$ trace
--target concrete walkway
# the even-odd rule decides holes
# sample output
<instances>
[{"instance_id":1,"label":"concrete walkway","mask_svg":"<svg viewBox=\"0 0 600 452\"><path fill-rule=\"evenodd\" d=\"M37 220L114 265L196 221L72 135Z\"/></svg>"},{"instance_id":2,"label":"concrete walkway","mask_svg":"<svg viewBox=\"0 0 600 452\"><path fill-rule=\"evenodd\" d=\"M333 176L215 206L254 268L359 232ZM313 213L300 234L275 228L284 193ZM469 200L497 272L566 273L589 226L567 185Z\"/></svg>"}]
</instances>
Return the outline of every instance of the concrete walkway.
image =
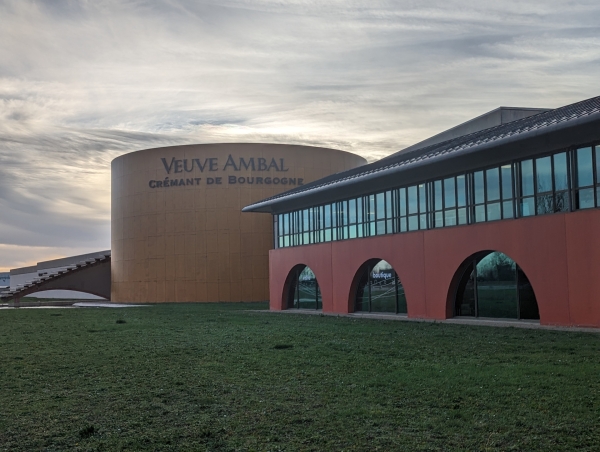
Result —
<instances>
[{"instance_id":1,"label":"concrete walkway","mask_svg":"<svg viewBox=\"0 0 600 452\"><path fill-rule=\"evenodd\" d=\"M536 320L523 320L484 318L458 317L442 320L437 320L414 318L410 318L405 314L358 313L343 314L333 313L325 313L319 310L290 309L281 311L262 310L253 312L274 313L288 315L318 315L344 317L360 319L370 319L399 321L433 323L467 325L497 327L508 327L530 329L577 332L600 333L600 328L582 327L570 327L547 325L542 325Z\"/></svg>"},{"instance_id":2,"label":"concrete walkway","mask_svg":"<svg viewBox=\"0 0 600 452\"><path fill-rule=\"evenodd\" d=\"M92 301L88 302L76 302L72 304L52 305L41 305L37 306L33 305L22 305L16 308L13 306L8 306L8 304L0 304L0 310L5 309L61 309L84 308L119 308L138 307L151 306L146 304L142 305L128 304L121 304L108 302L98 301Z\"/></svg>"}]
</instances>

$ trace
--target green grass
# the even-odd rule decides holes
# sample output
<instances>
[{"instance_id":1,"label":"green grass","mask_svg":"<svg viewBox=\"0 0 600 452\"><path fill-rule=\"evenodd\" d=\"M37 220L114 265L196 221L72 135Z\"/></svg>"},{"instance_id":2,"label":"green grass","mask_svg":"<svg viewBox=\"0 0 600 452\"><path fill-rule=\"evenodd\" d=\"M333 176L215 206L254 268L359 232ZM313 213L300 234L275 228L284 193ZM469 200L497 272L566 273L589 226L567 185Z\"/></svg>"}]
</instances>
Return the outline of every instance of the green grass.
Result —
<instances>
[{"instance_id":1,"label":"green grass","mask_svg":"<svg viewBox=\"0 0 600 452\"><path fill-rule=\"evenodd\" d=\"M215 450L358 451L383 450L499 450L600 451L600 334L356 319L336 317L247 312L267 307L263 304L180 304L120 309L29 309L0 311L0 450Z\"/></svg>"}]
</instances>

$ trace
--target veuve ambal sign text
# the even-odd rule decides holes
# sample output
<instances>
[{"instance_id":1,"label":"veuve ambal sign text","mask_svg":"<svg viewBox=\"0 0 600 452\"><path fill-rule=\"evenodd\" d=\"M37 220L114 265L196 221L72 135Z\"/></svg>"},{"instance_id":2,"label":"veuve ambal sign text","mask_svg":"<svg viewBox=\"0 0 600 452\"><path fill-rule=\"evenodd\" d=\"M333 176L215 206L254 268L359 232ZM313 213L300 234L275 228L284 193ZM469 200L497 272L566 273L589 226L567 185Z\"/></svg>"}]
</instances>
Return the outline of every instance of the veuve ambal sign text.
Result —
<instances>
[{"instance_id":1,"label":"veuve ambal sign text","mask_svg":"<svg viewBox=\"0 0 600 452\"><path fill-rule=\"evenodd\" d=\"M284 174L289 171L283 158L270 158L240 157L236 159L232 155L228 155L225 163L221 164L218 157L186 159L166 158L160 158L166 173L165 179L148 181L150 189L195 185L221 185L225 184L252 185L303 185L303 178L288 177ZM235 172L247 171L267 173L269 175L257 176L238 176ZM204 177L189 177L192 172L201 173ZM231 173L226 175L218 175L224 172Z\"/></svg>"}]
</instances>

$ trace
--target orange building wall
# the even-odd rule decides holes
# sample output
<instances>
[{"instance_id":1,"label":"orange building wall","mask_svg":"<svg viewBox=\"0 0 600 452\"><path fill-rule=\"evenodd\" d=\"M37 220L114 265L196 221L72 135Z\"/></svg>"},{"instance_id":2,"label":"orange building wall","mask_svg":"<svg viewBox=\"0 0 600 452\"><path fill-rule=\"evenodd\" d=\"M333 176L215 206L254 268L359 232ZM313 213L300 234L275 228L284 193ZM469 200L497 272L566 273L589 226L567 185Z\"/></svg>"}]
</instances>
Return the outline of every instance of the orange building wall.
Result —
<instances>
[{"instance_id":1,"label":"orange building wall","mask_svg":"<svg viewBox=\"0 0 600 452\"><path fill-rule=\"evenodd\" d=\"M269 144L209 144L158 148L129 153L112 161L112 216L111 223L112 269L111 300L118 302L257 301L268 300L268 250L273 248L272 219L270 215L241 212L242 207L295 187L291 185L257 184L229 184L229 177L271 177L302 178L305 183L367 163L362 157L342 151L315 147ZM207 159L217 158L217 165L210 171L209 162L202 172L196 164L191 172L174 173L174 166L168 174L162 158L170 165L173 160L188 160L188 170L194 158L205 164ZM165 177L172 179L201 179L191 185L150 188L150 181L164 181ZM255 171L241 167L238 171L231 165L224 169L229 155L239 167L239 158L255 159ZM258 157L270 164L273 158L277 165L265 170L258 170ZM207 184L209 178L215 179L221 177L221 184Z\"/></svg>"},{"instance_id":2,"label":"orange building wall","mask_svg":"<svg viewBox=\"0 0 600 452\"><path fill-rule=\"evenodd\" d=\"M324 312L348 313L353 311L352 283L361 264L372 258L385 259L395 268L405 289L409 318L445 319L453 316L453 301L452 284L457 270L466 259L479 251L490 250L503 252L514 260L528 276L535 292L539 308L541 325L572 325L600 327L600 241L597 236L600 229L600 210L595 209L563 214L557 214L382 236L275 250L270 250L270 297L272 310L285 309L286 278L290 270L299 263L307 265L314 271L321 289Z\"/></svg>"}]
</instances>

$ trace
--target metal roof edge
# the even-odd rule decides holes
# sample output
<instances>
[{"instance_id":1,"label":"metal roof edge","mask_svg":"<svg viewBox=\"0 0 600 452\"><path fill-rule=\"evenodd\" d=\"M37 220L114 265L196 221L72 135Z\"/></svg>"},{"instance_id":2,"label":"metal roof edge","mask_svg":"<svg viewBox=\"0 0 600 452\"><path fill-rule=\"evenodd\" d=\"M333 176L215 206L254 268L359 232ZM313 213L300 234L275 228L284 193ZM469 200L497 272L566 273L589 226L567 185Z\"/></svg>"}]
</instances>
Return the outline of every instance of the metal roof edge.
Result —
<instances>
[{"instance_id":1,"label":"metal roof edge","mask_svg":"<svg viewBox=\"0 0 600 452\"><path fill-rule=\"evenodd\" d=\"M432 163L429 159L417 157L415 162L397 165L391 164L380 169L374 169L372 173L368 173L356 178L348 179L330 183L280 197L251 204L243 208L241 212L257 212L272 213L273 209L269 207L285 202L291 201L311 195L329 190L331 186L341 187L361 184L386 175L403 173ZM497 140L478 144L468 148L437 156L436 163L453 159L457 157L480 152L502 146L540 136L592 122L600 119L600 111L568 121L551 124L541 129L533 129L517 134L503 137Z\"/></svg>"}]
</instances>

